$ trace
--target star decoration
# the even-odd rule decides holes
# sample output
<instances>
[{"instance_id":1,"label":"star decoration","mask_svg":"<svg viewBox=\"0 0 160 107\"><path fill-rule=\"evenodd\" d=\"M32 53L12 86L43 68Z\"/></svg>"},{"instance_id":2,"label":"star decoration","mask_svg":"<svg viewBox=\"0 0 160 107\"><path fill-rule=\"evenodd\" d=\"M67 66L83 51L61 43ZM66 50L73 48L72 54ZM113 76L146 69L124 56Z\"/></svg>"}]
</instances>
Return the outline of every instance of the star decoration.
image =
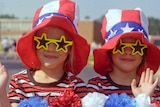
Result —
<instances>
[{"instance_id":1,"label":"star decoration","mask_svg":"<svg viewBox=\"0 0 160 107\"><path fill-rule=\"evenodd\" d=\"M139 32L143 33L143 29L141 30L142 29L138 29L138 33Z\"/></svg>"},{"instance_id":2,"label":"star decoration","mask_svg":"<svg viewBox=\"0 0 160 107\"><path fill-rule=\"evenodd\" d=\"M148 37L148 31L146 32L142 25L139 24L134 22L120 22L118 23L113 26L107 25L110 26L105 29L107 30L108 28L108 31L106 31L106 36L105 40L108 41L113 38L122 34L130 32L130 33L133 32L141 32L147 40L149 40Z\"/></svg>"},{"instance_id":3,"label":"star decoration","mask_svg":"<svg viewBox=\"0 0 160 107\"><path fill-rule=\"evenodd\" d=\"M132 53L133 55L138 54L142 56L144 55L144 49L148 47L146 46L148 45L142 44L140 40L137 40L135 44L133 45L134 49Z\"/></svg>"},{"instance_id":4,"label":"star decoration","mask_svg":"<svg viewBox=\"0 0 160 107\"><path fill-rule=\"evenodd\" d=\"M49 40L44 32L41 37L35 36L34 35L34 39L37 43L36 48L38 49L43 48L44 50L48 50L48 44L50 44L50 38Z\"/></svg>"},{"instance_id":5,"label":"star decoration","mask_svg":"<svg viewBox=\"0 0 160 107\"><path fill-rule=\"evenodd\" d=\"M118 46L113 49L112 53L115 54L117 53L124 54L124 50L127 46L128 47L132 49L132 55L140 54L138 55L142 56L144 55L144 49L148 47L147 46L146 44L142 44L140 40L137 39L135 43L123 43L121 39L120 38L120 42Z\"/></svg>"},{"instance_id":6,"label":"star decoration","mask_svg":"<svg viewBox=\"0 0 160 107\"><path fill-rule=\"evenodd\" d=\"M138 29L138 31L142 33L143 35L144 33L144 37L148 40L149 40L148 35L145 35L145 33L143 29Z\"/></svg>"},{"instance_id":7,"label":"star decoration","mask_svg":"<svg viewBox=\"0 0 160 107\"><path fill-rule=\"evenodd\" d=\"M52 43L56 45L56 50L57 52L62 51L66 53L67 51L68 53L68 46L72 46L73 42L74 41L67 41L65 38L65 36L61 36L59 40L55 39L51 39L47 38L46 33L43 33L41 37L35 36L34 35L34 39L37 43L36 48L38 49L43 48L44 50L48 50L49 44Z\"/></svg>"},{"instance_id":8,"label":"star decoration","mask_svg":"<svg viewBox=\"0 0 160 107\"><path fill-rule=\"evenodd\" d=\"M121 28L123 31L123 33L130 32L135 28L130 28L128 22L125 27Z\"/></svg>"},{"instance_id":9,"label":"star decoration","mask_svg":"<svg viewBox=\"0 0 160 107\"><path fill-rule=\"evenodd\" d=\"M106 38L110 39L115 36L115 35L117 31L117 30L113 32L114 31L110 30L110 35Z\"/></svg>"},{"instance_id":10,"label":"star decoration","mask_svg":"<svg viewBox=\"0 0 160 107\"><path fill-rule=\"evenodd\" d=\"M43 22L44 18L40 19L39 19L36 25L34 26L36 26Z\"/></svg>"},{"instance_id":11,"label":"star decoration","mask_svg":"<svg viewBox=\"0 0 160 107\"><path fill-rule=\"evenodd\" d=\"M124 54L124 46L126 45L123 44L121 38L120 41L119 45L114 48L112 52L114 54L118 53L119 51L120 54Z\"/></svg>"},{"instance_id":12,"label":"star decoration","mask_svg":"<svg viewBox=\"0 0 160 107\"><path fill-rule=\"evenodd\" d=\"M44 20L49 18L53 16L53 13L50 13L46 14L42 16L37 20L39 21L35 23L34 27L42 23Z\"/></svg>"},{"instance_id":13,"label":"star decoration","mask_svg":"<svg viewBox=\"0 0 160 107\"><path fill-rule=\"evenodd\" d=\"M73 42L71 41L66 41L65 36L61 36L60 40L55 40L55 42L56 46L57 44L56 49L57 52L62 50L63 51L66 53L68 51L67 47L70 46L72 46Z\"/></svg>"}]
</instances>

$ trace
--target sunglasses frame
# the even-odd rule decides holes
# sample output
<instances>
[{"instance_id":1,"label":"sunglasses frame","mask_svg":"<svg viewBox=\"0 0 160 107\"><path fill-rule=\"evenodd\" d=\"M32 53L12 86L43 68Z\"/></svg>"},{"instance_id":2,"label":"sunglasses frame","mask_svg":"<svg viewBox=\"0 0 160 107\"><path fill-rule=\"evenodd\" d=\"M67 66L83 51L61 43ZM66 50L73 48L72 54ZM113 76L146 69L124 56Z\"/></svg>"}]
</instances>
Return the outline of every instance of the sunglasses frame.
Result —
<instances>
[{"instance_id":1,"label":"sunglasses frame","mask_svg":"<svg viewBox=\"0 0 160 107\"><path fill-rule=\"evenodd\" d=\"M48 50L49 46L49 44L53 43L54 44L56 45L56 52L62 51L66 53L68 52L68 47L73 45L73 41L67 41L64 35L61 36L60 39L51 39L47 38L47 37L46 33L43 33L41 37L35 36L34 37L34 41L36 41L37 42L36 49L40 49L43 48L44 50ZM43 42L45 43L42 43Z\"/></svg>"},{"instance_id":2,"label":"sunglasses frame","mask_svg":"<svg viewBox=\"0 0 160 107\"><path fill-rule=\"evenodd\" d=\"M141 42L138 38L135 43L124 43L123 44L122 39L120 39L120 42L117 49L117 45L112 51L112 53L115 54L119 53L123 55L124 54L124 50L127 46L128 47L132 49L132 55L140 54L138 55L143 56L144 54L144 49L148 48L146 44L141 43ZM136 50L137 45L138 46L140 47L140 50Z\"/></svg>"}]
</instances>

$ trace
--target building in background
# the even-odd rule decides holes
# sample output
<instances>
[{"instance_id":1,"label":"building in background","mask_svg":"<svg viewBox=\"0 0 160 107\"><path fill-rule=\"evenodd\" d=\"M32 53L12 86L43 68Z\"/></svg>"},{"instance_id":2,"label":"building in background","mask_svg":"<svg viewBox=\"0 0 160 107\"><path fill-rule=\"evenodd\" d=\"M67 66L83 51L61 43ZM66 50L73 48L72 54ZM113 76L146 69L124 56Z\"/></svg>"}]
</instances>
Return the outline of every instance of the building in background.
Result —
<instances>
[{"instance_id":1,"label":"building in background","mask_svg":"<svg viewBox=\"0 0 160 107\"><path fill-rule=\"evenodd\" d=\"M155 36L151 35L153 36L149 36L149 38L152 44L156 45L159 49L160 47L160 36Z\"/></svg>"},{"instance_id":2,"label":"building in background","mask_svg":"<svg viewBox=\"0 0 160 107\"><path fill-rule=\"evenodd\" d=\"M7 37L10 39L17 39L24 34L31 30L32 24L32 20L30 19L0 19L0 39L4 39L2 38ZM103 42L101 38L100 30L101 26L101 23L96 21L87 20L85 21L80 21L78 26L79 28L79 33L85 37L88 41L90 43L94 42L98 43L102 43Z\"/></svg>"},{"instance_id":3,"label":"building in background","mask_svg":"<svg viewBox=\"0 0 160 107\"><path fill-rule=\"evenodd\" d=\"M78 27L79 27L78 30L79 28L79 33L85 37L88 41L90 43L95 42L99 44L99 43L103 43L103 39L102 39L100 30L101 28L101 22L89 20L83 20L85 21L80 21Z\"/></svg>"},{"instance_id":4,"label":"building in background","mask_svg":"<svg viewBox=\"0 0 160 107\"><path fill-rule=\"evenodd\" d=\"M17 39L25 33L29 31L31 28L31 21L33 20L27 19L0 19L0 39L2 39L6 37L9 39Z\"/></svg>"}]
</instances>

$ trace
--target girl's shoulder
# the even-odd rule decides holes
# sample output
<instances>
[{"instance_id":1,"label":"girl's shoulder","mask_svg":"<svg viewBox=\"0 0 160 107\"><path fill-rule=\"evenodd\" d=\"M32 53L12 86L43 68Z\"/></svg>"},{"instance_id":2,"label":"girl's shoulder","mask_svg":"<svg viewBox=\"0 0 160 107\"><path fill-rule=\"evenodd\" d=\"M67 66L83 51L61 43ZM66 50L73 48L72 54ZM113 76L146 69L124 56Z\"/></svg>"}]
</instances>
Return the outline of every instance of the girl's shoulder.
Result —
<instances>
[{"instance_id":1,"label":"girl's shoulder","mask_svg":"<svg viewBox=\"0 0 160 107\"><path fill-rule=\"evenodd\" d=\"M106 80L108 78L105 76L98 75L100 76L95 76L88 80L89 81L97 81Z\"/></svg>"},{"instance_id":2,"label":"girl's shoulder","mask_svg":"<svg viewBox=\"0 0 160 107\"><path fill-rule=\"evenodd\" d=\"M73 81L77 81L75 80L79 81L83 81L81 78L75 75L70 72L67 72L67 78Z\"/></svg>"},{"instance_id":3,"label":"girl's shoulder","mask_svg":"<svg viewBox=\"0 0 160 107\"><path fill-rule=\"evenodd\" d=\"M12 79L13 78L21 76L27 75L28 70L26 69L23 70L12 75Z\"/></svg>"},{"instance_id":4,"label":"girl's shoulder","mask_svg":"<svg viewBox=\"0 0 160 107\"><path fill-rule=\"evenodd\" d=\"M30 81L30 78L32 77L30 77L28 69L25 69L21 71L12 75L11 77L11 81L18 82L20 82L24 80L26 81Z\"/></svg>"}]
</instances>

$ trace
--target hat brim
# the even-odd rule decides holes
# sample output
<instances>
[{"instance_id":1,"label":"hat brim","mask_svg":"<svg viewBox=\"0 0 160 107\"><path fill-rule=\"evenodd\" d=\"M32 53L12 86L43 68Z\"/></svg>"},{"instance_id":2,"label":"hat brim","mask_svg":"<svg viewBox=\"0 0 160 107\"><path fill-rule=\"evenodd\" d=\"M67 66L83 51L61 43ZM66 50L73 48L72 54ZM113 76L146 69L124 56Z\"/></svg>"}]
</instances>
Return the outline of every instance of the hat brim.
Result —
<instances>
[{"instance_id":1,"label":"hat brim","mask_svg":"<svg viewBox=\"0 0 160 107\"><path fill-rule=\"evenodd\" d=\"M98 48L93 51L94 59L94 68L97 73L101 75L106 75L106 73L110 72L112 69L111 59L108 55L107 53L108 51L113 49L117 44L118 43L120 38L127 37L132 37L138 39L139 39L145 44L147 44L148 48L147 47L147 52L145 64L141 66L141 67L137 72L140 76L141 74L146 68L150 68L151 69L155 71L153 72L157 72L158 69L160 64L160 58L157 56L160 55L160 50L155 46L148 41L146 39L142 33L138 32L127 32L129 33L125 33L117 36L118 37L113 38L106 43L100 48Z\"/></svg>"},{"instance_id":2,"label":"hat brim","mask_svg":"<svg viewBox=\"0 0 160 107\"><path fill-rule=\"evenodd\" d=\"M81 73L80 72L84 67L87 63L90 49L90 47L86 40L81 36L77 33L74 27L68 19L64 17L58 16L54 16L52 17L47 19L43 21L44 22L40 24L34 28L29 32L21 37L19 39L17 42L17 48L16 46L17 52L20 58L26 67L30 68L34 68L39 69L41 65L39 59L37 58L36 51L34 44L34 39L33 39L37 31L42 28L46 26L49 26L58 27L62 29L68 33L72 39L73 41L74 54L73 61L73 66L75 70L71 72L77 75L77 74ZM83 52L82 50L83 48ZM68 70L70 70L69 68Z\"/></svg>"}]
</instances>

